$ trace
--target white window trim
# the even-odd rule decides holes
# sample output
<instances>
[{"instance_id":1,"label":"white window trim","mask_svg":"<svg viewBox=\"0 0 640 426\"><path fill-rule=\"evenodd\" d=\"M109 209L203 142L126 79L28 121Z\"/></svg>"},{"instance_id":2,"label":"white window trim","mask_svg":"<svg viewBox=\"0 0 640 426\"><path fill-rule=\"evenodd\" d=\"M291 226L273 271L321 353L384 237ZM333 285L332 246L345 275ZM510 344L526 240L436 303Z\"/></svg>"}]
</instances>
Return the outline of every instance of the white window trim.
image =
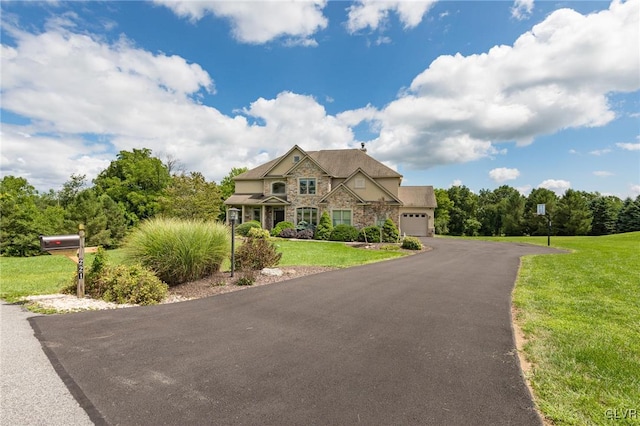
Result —
<instances>
[{"instance_id":1,"label":"white window trim","mask_svg":"<svg viewBox=\"0 0 640 426\"><path fill-rule=\"evenodd\" d=\"M339 211L343 212L348 211L350 215L350 225L353 226L353 209L345 208L341 208L343 209L332 209L331 212L331 217L332 225L335 226L334 221L333 215L335 211Z\"/></svg>"},{"instance_id":2,"label":"white window trim","mask_svg":"<svg viewBox=\"0 0 640 426\"><path fill-rule=\"evenodd\" d=\"M298 195L307 196L314 196L318 194L318 179L315 177L300 177L297 179L298 185ZM301 193L300 188L300 182L301 180L305 180L309 181L310 180L314 180L315 184L314 186L315 190L316 191L312 194L308 193L308 183L307 186L307 193L305 194Z\"/></svg>"},{"instance_id":3,"label":"white window trim","mask_svg":"<svg viewBox=\"0 0 640 426\"><path fill-rule=\"evenodd\" d=\"M282 181L272 181L270 187L271 191L271 195L286 195L287 191L287 189L286 182ZM278 183L282 183L284 186L284 192L280 193L274 193L273 190L273 186Z\"/></svg>"}]
</instances>

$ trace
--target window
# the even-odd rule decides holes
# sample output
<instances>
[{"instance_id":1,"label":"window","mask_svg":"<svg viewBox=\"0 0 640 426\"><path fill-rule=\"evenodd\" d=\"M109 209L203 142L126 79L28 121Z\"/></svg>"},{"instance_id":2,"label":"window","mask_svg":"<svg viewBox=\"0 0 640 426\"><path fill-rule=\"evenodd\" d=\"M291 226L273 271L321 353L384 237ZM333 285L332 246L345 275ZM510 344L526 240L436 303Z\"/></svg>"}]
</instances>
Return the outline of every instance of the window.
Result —
<instances>
[{"instance_id":1,"label":"window","mask_svg":"<svg viewBox=\"0 0 640 426\"><path fill-rule=\"evenodd\" d=\"M261 222L261 208L257 207L258 208L252 208L252 220L254 220L260 222Z\"/></svg>"},{"instance_id":2,"label":"window","mask_svg":"<svg viewBox=\"0 0 640 426\"><path fill-rule=\"evenodd\" d=\"M293 162L296 163L298 163L300 161L300 157L299 155L295 155L293 158Z\"/></svg>"},{"instance_id":3,"label":"window","mask_svg":"<svg viewBox=\"0 0 640 426\"><path fill-rule=\"evenodd\" d=\"M285 194L286 190L286 186L284 182L274 182L272 185L272 194Z\"/></svg>"},{"instance_id":4,"label":"window","mask_svg":"<svg viewBox=\"0 0 640 426\"><path fill-rule=\"evenodd\" d=\"M312 195L316 194L316 179L314 178L300 178L299 181L299 194L302 195Z\"/></svg>"},{"instance_id":5,"label":"window","mask_svg":"<svg viewBox=\"0 0 640 426\"><path fill-rule=\"evenodd\" d=\"M332 213L332 218L333 226L335 226L341 224L351 225L352 223L352 214L351 210L333 210Z\"/></svg>"},{"instance_id":6,"label":"window","mask_svg":"<svg viewBox=\"0 0 640 426\"><path fill-rule=\"evenodd\" d=\"M309 224L316 226L318 222L318 211L316 208L306 207L296 209L296 223L299 224L303 221Z\"/></svg>"},{"instance_id":7,"label":"window","mask_svg":"<svg viewBox=\"0 0 640 426\"><path fill-rule=\"evenodd\" d=\"M355 181L355 188L357 189L361 189L365 188L365 179L361 178L356 178Z\"/></svg>"}]
</instances>

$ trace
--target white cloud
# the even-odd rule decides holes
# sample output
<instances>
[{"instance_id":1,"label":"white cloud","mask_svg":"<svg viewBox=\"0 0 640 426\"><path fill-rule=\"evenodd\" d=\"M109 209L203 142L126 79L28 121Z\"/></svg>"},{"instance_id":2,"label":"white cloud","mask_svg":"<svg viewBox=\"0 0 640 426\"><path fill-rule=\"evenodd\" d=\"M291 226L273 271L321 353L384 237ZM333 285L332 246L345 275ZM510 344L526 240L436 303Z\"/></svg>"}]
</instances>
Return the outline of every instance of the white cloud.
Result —
<instances>
[{"instance_id":1,"label":"white cloud","mask_svg":"<svg viewBox=\"0 0 640 426\"><path fill-rule=\"evenodd\" d=\"M384 26L388 18L390 12L395 12L402 23L405 29L413 28L420 24L424 16L436 2L438 0L410 1L389 1L367 0L359 0L348 8L348 13L347 30L352 34L370 27L371 30L376 30Z\"/></svg>"},{"instance_id":2,"label":"white cloud","mask_svg":"<svg viewBox=\"0 0 640 426\"><path fill-rule=\"evenodd\" d=\"M511 10L512 16L513 17L519 20L523 20L529 18L533 10L534 4L534 0L515 0L513 6Z\"/></svg>"},{"instance_id":3,"label":"white cloud","mask_svg":"<svg viewBox=\"0 0 640 426\"><path fill-rule=\"evenodd\" d=\"M523 186L517 187L515 188L518 192L524 196L527 196L531 190L532 189L531 185L525 185Z\"/></svg>"},{"instance_id":4,"label":"white cloud","mask_svg":"<svg viewBox=\"0 0 640 426\"><path fill-rule=\"evenodd\" d=\"M24 176L39 189L57 188L73 173L86 173L90 179L107 166L118 151L144 147L150 148L157 155L164 153L179 159L188 170L201 171L208 179L219 180L233 167L254 167L299 144L308 149L356 147L350 126L341 118L329 115L313 97L284 92L273 99L259 99L235 116L226 116L216 109L199 103L199 93L213 90L214 85L210 76L197 64L189 64L181 57L156 54L134 47L125 38L111 45L95 36L56 29L36 35L15 31L16 47L2 46L2 108L32 120L28 126L3 126L1 168L3 173ZM351 115L371 116L372 112L355 112ZM257 119L257 124L250 124L248 117Z\"/></svg>"},{"instance_id":5,"label":"white cloud","mask_svg":"<svg viewBox=\"0 0 640 426\"><path fill-rule=\"evenodd\" d=\"M328 26L328 20L323 14L323 10L326 5L326 0L300 1L226 1L154 0L155 3L168 7L178 16L196 22L208 14L227 19L231 22L234 37L242 43L261 44L280 38L288 38L286 45L316 46L317 42L310 37L314 34Z\"/></svg>"},{"instance_id":6,"label":"white cloud","mask_svg":"<svg viewBox=\"0 0 640 426\"><path fill-rule=\"evenodd\" d=\"M602 149L600 150L594 150L589 152L589 154L596 156L600 156L605 155L611 152L611 149Z\"/></svg>"},{"instance_id":7,"label":"white cloud","mask_svg":"<svg viewBox=\"0 0 640 426\"><path fill-rule=\"evenodd\" d=\"M600 177L606 177L613 176L614 174L614 173L607 171L595 171L594 170L593 175Z\"/></svg>"},{"instance_id":8,"label":"white cloud","mask_svg":"<svg viewBox=\"0 0 640 426\"><path fill-rule=\"evenodd\" d=\"M460 179L456 179L451 183L450 187L457 187L462 186L462 181Z\"/></svg>"},{"instance_id":9,"label":"white cloud","mask_svg":"<svg viewBox=\"0 0 640 426\"><path fill-rule=\"evenodd\" d=\"M512 46L495 46L486 53L466 56L460 54L440 56L424 71L415 77L409 89L379 112L376 118L381 135L370 143L371 151L383 159L407 164L415 168L423 168L438 164L459 163L500 154L494 143L514 141L519 145L531 144L538 136L553 134L563 129L604 126L617 116L607 97L612 93L639 90L640 48L636 16L640 1L630 0L624 3L613 2L609 9L585 16L571 9L560 9L550 14L546 19L518 38Z\"/></svg>"},{"instance_id":10,"label":"white cloud","mask_svg":"<svg viewBox=\"0 0 640 426\"><path fill-rule=\"evenodd\" d=\"M633 184L629 186L630 195L631 197L635 197L640 196L640 185L636 184Z\"/></svg>"},{"instance_id":11,"label":"white cloud","mask_svg":"<svg viewBox=\"0 0 640 426\"><path fill-rule=\"evenodd\" d=\"M640 150L640 143L616 143L616 146L624 150L635 151L636 151Z\"/></svg>"},{"instance_id":12,"label":"white cloud","mask_svg":"<svg viewBox=\"0 0 640 426\"><path fill-rule=\"evenodd\" d=\"M498 183L502 183L507 181L516 179L520 174L519 170L515 168L506 168L496 168L490 171L489 175L491 179Z\"/></svg>"},{"instance_id":13,"label":"white cloud","mask_svg":"<svg viewBox=\"0 0 640 426\"><path fill-rule=\"evenodd\" d=\"M561 195L568 189L571 188L571 182L564 180L560 180L548 179L539 184L537 188L545 188L555 192L556 194Z\"/></svg>"}]
</instances>

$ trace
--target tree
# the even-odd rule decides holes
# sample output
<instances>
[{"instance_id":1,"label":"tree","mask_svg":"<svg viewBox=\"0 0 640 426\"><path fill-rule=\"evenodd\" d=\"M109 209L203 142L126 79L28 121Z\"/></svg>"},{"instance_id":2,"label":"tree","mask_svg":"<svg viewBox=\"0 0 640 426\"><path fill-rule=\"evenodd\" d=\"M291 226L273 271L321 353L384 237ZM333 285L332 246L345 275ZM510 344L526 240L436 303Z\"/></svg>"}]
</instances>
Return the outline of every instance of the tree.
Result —
<instances>
[{"instance_id":1,"label":"tree","mask_svg":"<svg viewBox=\"0 0 640 426\"><path fill-rule=\"evenodd\" d=\"M478 197L470 189L463 185L464 186L453 186L447 190L448 198L453 202L453 206L450 210L449 230L452 235L464 235L467 228L466 219L473 219L477 221L476 216L477 218ZM473 226L475 230L475 223Z\"/></svg>"},{"instance_id":2,"label":"tree","mask_svg":"<svg viewBox=\"0 0 640 426\"><path fill-rule=\"evenodd\" d=\"M587 235L591 228L592 217L588 202L589 198L584 193L570 189L568 189L558 203L557 209L553 215L553 221L558 235L572 236L575 235Z\"/></svg>"},{"instance_id":3,"label":"tree","mask_svg":"<svg viewBox=\"0 0 640 426\"><path fill-rule=\"evenodd\" d=\"M153 217L159 209L158 199L169 182L170 176L167 168L160 159L151 156L151 149L145 148L141 149L135 149L131 152L121 150L116 160L112 161L108 167L98 175L94 181L97 195L107 194L112 200L123 205L128 213L128 219L131 225L142 219Z\"/></svg>"},{"instance_id":4,"label":"tree","mask_svg":"<svg viewBox=\"0 0 640 426\"><path fill-rule=\"evenodd\" d=\"M529 195L525 203L523 217L524 215L523 232L526 234L536 236L547 235L548 231L548 217L553 217L558 200L557 195L551 190L544 188L535 188ZM546 216L537 216L537 204L545 204Z\"/></svg>"},{"instance_id":5,"label":"tree","mask_svg":"<svg viewBox=\"0 0 640 426\"><path fill-rule=\"evenodd\" d=\"M441 189L434 189L434 191L437 203L437 207L434 213L434 225L436 234L445 235L449 233L448 225L450 220L450 211L453 207L453 202L449 198L447 190Z\"/></svg>"},{"instance_id":6,"label":"tree","mask_svg":"<svg viewBox=\"0 0 640 426\"><path fill-rule=\"evenodd\" d=\"M127 221L124 207L116 203L106 194L98 196L93 188L89 188L80 192L68 206L65 213L65 229L67 233L77 233L79 224L83 224L85 227L87 246L102 246L108 248L117 246L125 235L127 228Z\"/></svg>"},{"instance_id":7,"label":"tree","mask_svg":"<svg viewBox=\"0 0 640 426\"><path fill-rule=\"evenodd\" d=\"M235 182L233 178L239 175L248 171L248 167L243 167L239 168L233 167L227 176L222 179L219 186L221 194L221 199L224 203L229 197L235 193ZM222 221L226 221L226 211L224 208L219 215L219 219Z\"/></svg>"},{"instance_id":8,"label":"tree","mask_svg":"<svg viewBox=\"0 0 640 426\"><path fill-rule=\"evenodd\" d=\"M0 254L8 256L32 256L40 253L39 236L48 232L44 218L37 206L37 193L34 187L30 185L26 179L21 177L7 176L0 181Z\"/></svg>"},{"instance_id":9,"label":"tree","mask_svg":"<svg viewBox=\"0 0 640 426\"><path fill-rule=\"evenodd\" d=\"M616 228L617 232L622 233L640 231L640 196L638 196L635 201L630 198L625 199L624 203L619 213L616 224Z\"/></svg>"},{"instance_id":10,"label":"tree","mask_svg":"<svg viewBox=\"0 0 640 426\"><path fill-rule=\"evenodd\" d=\"M58 193L58 199L59 203L63 208L67 208L75 199L78 195L86 186L86 175L82 175L72 174L69 180L64 183L62 189Z\"/></svg>"},{"instance_id":11,"label":"tree","mask_svg":"<svg viewBox=\"0 0 640 426\"><path fill-rule=\"evenodd\" d=\"M589 203L589 207L592 213L592 223L589 235L606 235L616 233L616 224L619 212L622 208L622 202L618 197L612 196L601 196L599 195Z\"/></svg>"},{"instance_id":12,"label":"tree","mask_svg":"<svg viewBox=\"0 0 640 426\"><path fill-rule=\"evenodd\" d=\"M159 199L160 206L159 210L164 216L182 219L191 219L212 220L217 219L222 209L222 202L218 185L214 182L207 182L203 175L198 172L193 172L188 175L182 174L172 176L169 184L166 188L163 194Z\"/></svg>"},{"instance_id":13,"label":"tree","mask_svg":"<svg viewBox=\"0 0 640 426\"><path fill-rule=\"evenodd\" d=\"M333 227L332 221L327 211L324 211L321 216L317 227L315 231L315 239L322 240L329 240Z\"/></svg>"}]
</instances>

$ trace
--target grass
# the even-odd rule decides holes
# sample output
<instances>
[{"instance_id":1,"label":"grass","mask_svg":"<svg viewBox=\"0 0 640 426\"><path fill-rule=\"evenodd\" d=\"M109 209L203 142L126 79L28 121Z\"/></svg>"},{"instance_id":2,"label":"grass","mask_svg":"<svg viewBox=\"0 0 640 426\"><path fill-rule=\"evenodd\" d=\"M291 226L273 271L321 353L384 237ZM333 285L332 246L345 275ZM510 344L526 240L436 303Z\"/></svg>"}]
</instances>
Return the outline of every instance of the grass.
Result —
<instances>
[{"instance_id":1,"label":"grass","mask_svg":"<svg viewBox=\"0 0 640 426\"><path fill-rule=\"evenodd\" d=\"M545 417L556 424L578 425L599 424L640 424L640 255L640 232L601 237L551 237L552 246L572 250L571 254L528 256L523 259L520 275L514 291L513 301L518 313L516 319L528 341L523 350L534 367L529 377L538 406ZM546 237L525 238L495 238L491 240L522 242L547 245Z\"/></svg>"},{"instance_id":2,"label":"grass","mask_svg":"<svg viewBox=\"0 0 640 426\"><path fill-rule=\"evenodd\" d=\"M15 302L28 295L50 294L59 292L62 287L69 284L76 270L76 264L65 257L59 256L44 255L30 258L16 258L0 257L0 298L10 302ZM283 256L279 266L315 266L346 267L375 262L404 255L404 253L389 251L380 251L354 248L338 242L296 241L277 239L276 243L279 251L283 252ZM108 259L109 263L117 264L124 263L127 254L121 249L108 251ZM87 254L85 261L85 271L93 260L93 254ZM230 263L227 258L222 265L222 270L230 270Z\"/></svg>"}]
</instances>

